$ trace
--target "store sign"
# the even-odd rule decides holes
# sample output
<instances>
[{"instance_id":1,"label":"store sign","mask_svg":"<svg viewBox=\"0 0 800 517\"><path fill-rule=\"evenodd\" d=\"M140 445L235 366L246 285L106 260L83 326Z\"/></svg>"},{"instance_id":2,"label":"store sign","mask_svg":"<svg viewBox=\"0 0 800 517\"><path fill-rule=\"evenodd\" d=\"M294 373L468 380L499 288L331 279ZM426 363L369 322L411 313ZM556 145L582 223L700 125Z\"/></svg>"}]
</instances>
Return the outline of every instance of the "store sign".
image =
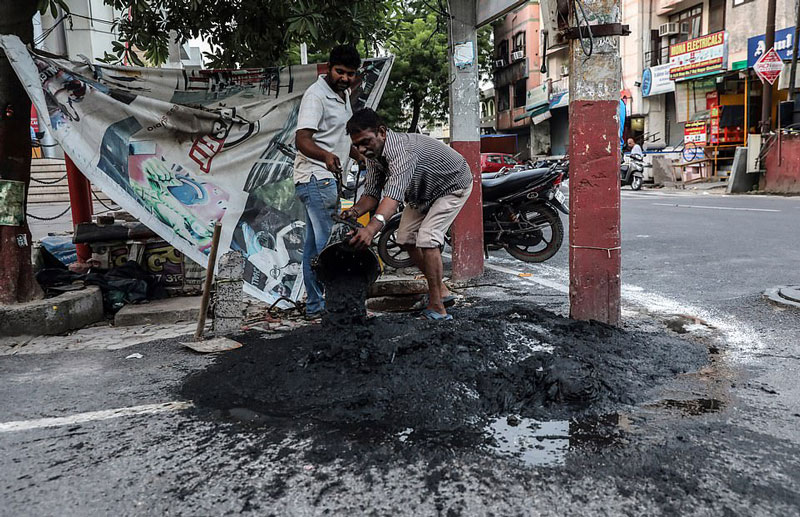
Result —
<instances>
[{"instance_id":1,"label":"store sign","mask_svg":"<svg viewBox=\"0 0 800 517\"><path fill-rule=\"evenodd\" d=\"M794 27L790 27L775 32L775 40L774 47L780 57L784 61L791 60L794 47L793 41L794 35ZM757 60L766 53L765 42L765 34L749 38L748 41L748 47L747 64L748 68L753 68Z\"/></svg>"},{"instance_id":2,"label":"store sign","mask_svg":"<svg viewBox=\"0 0 800 517\"><path fill-rule=\"evenodd\" d=\"M728 39L725 30L716 33L671 45L669 50L670 60L670 79L677 81L689 79L717 73L727 69L728 53Z\"/></svg>"},{"instance_id":3,"label":"store sign","mask_svg":"<svg viewBox=\"0 0 800 517\"><path fill-rule=\"evenodd\" d=\"M526 96L526 110L531 110L550 103L546 84L543 84L527 91Z\"/></svg>"},{"instance_id":4,"label":"store sign","mask_svg":"<svg viewBox=\"0 0 800 517\"><path fill-rule=\"evenodd\" d=\"M644 97L667 93L675 91L675 82L670 79L670 64L666 64L644 69L642 76L641 90Z\"/></svg>"},{"instance_id":5,"label":"store sign","mask_svg":"<svg viewBox=\"0 0 800 517\"><path fill-rule=\"evenodd\" d=\"M705 121L695 121L693 122L687 122L684 127L684 143L692 143L704 146L707 142L707 130Z\"/></svg>"},{"instance_id":6,"label":"store sign","mask_svg":"<svg viewBox=\"0 0 800 517\"><path fill-rule=\"evenodd\" d=\"M781 73L785 66L774 47L762 55L753 67L754 71L764 82L768 82L771 86Z\"/></svg>"}]
</instances>

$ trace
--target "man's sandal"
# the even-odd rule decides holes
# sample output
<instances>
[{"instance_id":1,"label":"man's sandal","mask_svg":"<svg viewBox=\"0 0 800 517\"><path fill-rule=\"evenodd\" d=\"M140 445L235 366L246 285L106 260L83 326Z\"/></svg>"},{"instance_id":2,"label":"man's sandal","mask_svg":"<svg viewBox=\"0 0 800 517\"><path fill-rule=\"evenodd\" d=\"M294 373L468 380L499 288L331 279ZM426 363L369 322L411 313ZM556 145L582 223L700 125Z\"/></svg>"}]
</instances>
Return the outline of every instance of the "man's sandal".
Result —
<instances>
[{"instance_id":1,"label":"man's sandal","mask_svg":"<svg viewBox=\"0 0 800 517\"><path fill-rule=\"evenodd\" d=\"M431 309L426 309L422 311L422 318L427 320L438 321L446 321L453 320L453 316L449 314L443 315Z\"/></svg>"},{"instance_id":2,"label":"man's sandal","mask_svg":"<svg viewBox=\"0 0 800 517\"><path fill-rule=\"evenodd\" d=\"M418 311L427 308L429 301L429 297L427 294L422 297L422 299L415 303L411 308L412 311ZM456 295L451 294L442 298L443 307L448 308L454 306L457 298Z\"/></svg>"}]
</instances>

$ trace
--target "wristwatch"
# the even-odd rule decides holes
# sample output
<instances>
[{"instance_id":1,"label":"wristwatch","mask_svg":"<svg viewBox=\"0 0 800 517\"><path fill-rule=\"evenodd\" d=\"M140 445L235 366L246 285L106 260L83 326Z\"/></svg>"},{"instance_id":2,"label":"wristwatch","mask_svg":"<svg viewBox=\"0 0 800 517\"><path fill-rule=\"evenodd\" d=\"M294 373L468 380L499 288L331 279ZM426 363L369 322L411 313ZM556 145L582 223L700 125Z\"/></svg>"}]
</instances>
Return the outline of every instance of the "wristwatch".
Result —
<instances>
[{"instance_id":1,"label":"wristwatch","mask_svg":"<svg viewBox=\"0 0 800 517\"><path fill-rule=\"evenodd\" d=\"M380 214L376 214L373 216L373 220L374 219L381 223L381 228L383 228L386 224L386 220L384 216Z\"/></svg>"}]
</instances>

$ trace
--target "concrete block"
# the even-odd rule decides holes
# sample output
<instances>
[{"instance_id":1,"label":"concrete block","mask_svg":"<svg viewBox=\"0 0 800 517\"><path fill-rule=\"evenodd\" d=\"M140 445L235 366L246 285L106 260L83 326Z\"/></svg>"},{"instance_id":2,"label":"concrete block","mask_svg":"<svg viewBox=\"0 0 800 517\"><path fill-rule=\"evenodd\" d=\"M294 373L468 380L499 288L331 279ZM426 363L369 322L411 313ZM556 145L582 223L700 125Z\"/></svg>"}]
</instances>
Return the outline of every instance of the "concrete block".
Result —
<instances>
[{"instance_id":1,"label":"concrete block","mask_svg":"<svg viewBox=\"0 0 800 517\"><path fill-rule=\"evenodd\" d=\"M244 317L243 306L243 278L245 261L241 251L229 251L219 259L216 278L216 287L214 309L214 323L213 328L216 333L221 335L241 332Z\"/></svg>"},{"instance_id":2,"label":"concrete block","mask_svg":"<svg viewBox=\"0 0 800 517\"><path fill-rule=\"evenodd\" d=\"M664 156L660 156L652 155L652 168L653 180L656 185L665 184L669 182L674 182L672 160Z\"/></svg>"},{"instance_id":3,"label":"concrete block","mask_svg":"<svg viewBox=\"0 0 800 517\"><path fill-rule=\"evenodd\" d=\"M391 276L387 275L380 278L371 286L368 294L369 298L387 296L414 295L427 293L428 289L427 283L425 279L416 279L412 277L407 277Z\"/></svg>"},{"instance_id":4,"label":"concrete block","mask_svg":"<svg viewBox=\"0 0 800 517\"><path fill-rule=\"evenodd\" d=\"M102 320L104 316L102 294L99 288L95 286L89 286L81 290L67 292L55 297L21 304L9 305L0 305L0 335L8 336L25 335L52 335L65 333Z\"/></svg>"},{"instance_id":5,"label":"concrete block","mask_svg":"<svg viewBox=\"0 0 800 517\"><path fill-rule=\"evenodd\" d=\"M747 147L738 147L735 151L735 155L729 180L727 186L727 193L742 193L749 192L757 183L759 178L759 174L747 174Z\"/></svg>"},{"instance_id":6,"label":"concrete block","mask_svg":"<svg viewBox=\"0 0 800 517\"><path fill-rule=\"evenodd\" d=\"M128 326L150 324L173 324L179 322L186 322L197 321L201 304L201 296L180 297L155 300L145 304L133 304L124 306L121 310L116 313L114 321L115 326Z\"/></svg>"}]
</instances>

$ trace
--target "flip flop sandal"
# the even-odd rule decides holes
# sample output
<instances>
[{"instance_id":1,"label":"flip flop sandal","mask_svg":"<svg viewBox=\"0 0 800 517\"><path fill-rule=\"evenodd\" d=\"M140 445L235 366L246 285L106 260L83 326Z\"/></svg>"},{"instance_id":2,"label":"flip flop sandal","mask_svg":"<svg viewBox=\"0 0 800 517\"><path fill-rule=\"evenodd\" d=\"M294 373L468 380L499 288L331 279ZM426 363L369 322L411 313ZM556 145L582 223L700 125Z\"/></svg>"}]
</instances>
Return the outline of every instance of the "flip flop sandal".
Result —
<instances>
[{"instance_id":1,"label":"flip flop sandal","mask_svg":"<svg viewBox=\"0 0 800 517\"><path fill-rule=\"evenodd\" d=\"M449 314L443 315L433 310L429 309L425 309L422 313L422 318L427 320L438 321L446 321L453 320L453 316Z\"/></svg>"},{"instance_id":2,"label":"flip flop sandal","mask_svg":"<svg viewBox=\"0 0 800 517\"><path fill-rule=\"evenodd\" d=\"M415 303L411 308L412 311L422 310L426 308L429 302L429 295L424 295L421 300ZM446 308L453 307L456 302L456 296L452 294L442 298L443 306Z\"/></svg>"}]
</instances>

